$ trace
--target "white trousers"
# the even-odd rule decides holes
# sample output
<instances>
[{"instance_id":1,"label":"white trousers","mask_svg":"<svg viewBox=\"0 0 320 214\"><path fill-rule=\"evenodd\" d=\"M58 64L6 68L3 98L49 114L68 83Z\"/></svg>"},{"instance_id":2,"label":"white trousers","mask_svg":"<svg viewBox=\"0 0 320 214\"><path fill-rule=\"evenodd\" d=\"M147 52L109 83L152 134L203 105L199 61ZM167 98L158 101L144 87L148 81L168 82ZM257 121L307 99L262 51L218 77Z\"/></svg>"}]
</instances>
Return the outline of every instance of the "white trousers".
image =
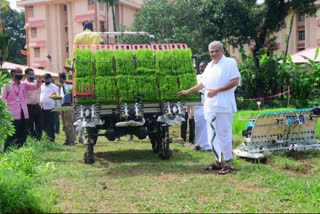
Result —
<instances>
[{"instance_id":1,"label":"white trousers","mask_svg":"<svg viewBox=\"0 0 320 214\"><path fill-rule=\"evenodd\" d=\"M220 163L222 159L222 155L224 156L224 160L227 161L231 160L232 154L232 123L233 113L215 113L212 112L208 115L206 115L207 124L208 142L208 143L216 158L216 161Z\"/></svg>"},{"instance_id":2,"label":"white trousers","mask_svg":"<svg viewBox=\"0 0 320 214\"><path fill-rule=\"evenodd\" d=\"M204 110L203 106L195 106L194 111L195 129L195 134L196 146L199 146L205 150L209 150L211 149L208 143L207 130L207 123L204 117Z\"/></svg>"}]
</instances>

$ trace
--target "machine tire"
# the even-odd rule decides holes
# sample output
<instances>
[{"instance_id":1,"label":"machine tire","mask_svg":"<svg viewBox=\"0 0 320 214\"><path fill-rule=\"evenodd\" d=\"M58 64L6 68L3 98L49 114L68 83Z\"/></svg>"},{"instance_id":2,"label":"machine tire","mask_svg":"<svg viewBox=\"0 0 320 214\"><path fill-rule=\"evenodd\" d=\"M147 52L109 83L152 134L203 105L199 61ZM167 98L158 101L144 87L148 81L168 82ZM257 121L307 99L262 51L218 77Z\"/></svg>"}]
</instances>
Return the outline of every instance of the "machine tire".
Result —
<instances>
[{"instance_id":1,"label":"machine tire","mask_svg":"<svg viewBox=\"0 0 320 214\"><path fill-rule=\"evenodd\" d=\"M163 160L168 160L172 154L172 152L170 149L167 151L162 151L159 155L159 157Z\"/></svg>"},{"instance_id":2,"label":"machine tire","mask_svg":"<svg viewBox=\"0 0 320 214\"><path fill-rule=\"evenodd\" d=\"M94 158L94 154L92 153L91 155L86 152L84 154L84 163L87 164L93 164L95 162Z\"/></svg>"}]
</instances>

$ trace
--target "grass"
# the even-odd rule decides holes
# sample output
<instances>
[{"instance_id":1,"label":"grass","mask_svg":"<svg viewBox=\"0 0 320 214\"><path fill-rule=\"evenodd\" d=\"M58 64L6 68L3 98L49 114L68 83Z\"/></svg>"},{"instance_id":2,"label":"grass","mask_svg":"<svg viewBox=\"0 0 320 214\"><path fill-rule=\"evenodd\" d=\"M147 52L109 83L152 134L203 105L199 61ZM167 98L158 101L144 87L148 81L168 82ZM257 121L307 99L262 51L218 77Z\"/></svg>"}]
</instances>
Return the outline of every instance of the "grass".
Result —
<instances>
[{"instance_id":1,"label":"grass","mask_svg":"<svg viewBox=\"0 0 320 214\"><path fill-rule=\"evenodd\" d=\"M61 133L57 138L57 144L41 149L42 152L35 153L32 170L25 170L24 165L28 165L28 159L23 159L25 164L19 168L34 179L35 184L32 188L34 197L47 200L37 201L43 208L40 212L47 208L46 212L77 212L81 213L94 212L102 213L109 212L208 212L308 212L320 212L320 151L280 153L269 156L264 163L256 163L236 158L232 161L237 171L223 177L215 172L206 172L202 169L213 161L213 155L209 152L200 151L196 152L192 150L192 144L186 144L172 143L173 156L167 161L161 161L158 156L152 152L151 145L148 140L139 141L136 137L133 142L128 142L128 137L122 137L121 141L111 142L99 136L95 151L96 162L91 165L83 164L83 155L86 147L78 144L72 147L62 145L65 136ZM170 131L173 138L178 137L179 133L179 126L173 126ZM241 137L237 133L234 137L235 141L240 142ZM44 167L44 173L37 170ZM5 162L1 156L1 164Z\"/></svg>"}]
</instances>

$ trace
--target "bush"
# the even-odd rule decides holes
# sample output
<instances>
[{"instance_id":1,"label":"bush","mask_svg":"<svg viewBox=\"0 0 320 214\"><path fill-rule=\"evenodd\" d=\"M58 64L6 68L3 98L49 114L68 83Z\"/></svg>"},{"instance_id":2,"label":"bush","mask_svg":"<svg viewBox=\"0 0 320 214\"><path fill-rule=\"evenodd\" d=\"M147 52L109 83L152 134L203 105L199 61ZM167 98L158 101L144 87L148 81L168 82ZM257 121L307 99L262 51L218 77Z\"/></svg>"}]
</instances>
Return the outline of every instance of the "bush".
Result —
<instances>
[{"instance_id":1,"label":"bush","mask_svg":"<svg viewBox=\"0 0 320 214\"><path fill-rule=\"evenodd\" d=\"M0 213L30 213L57 212L54 207L55 198L50 189L45 189L41 188L41 184L52 175L54 168L53 163L45 163L41 162L36 158L40 156L40 153L47 149L52 145L48 142L44 145L39 145L38 142L31 139L28 139L26 146L17 150L13 148L13 149L2 155L0 155ZM43 197L47 195L50 197Z\"/></svg>"},{"instance_id":2,"label":"bush","mask_svg":"<svg viewBox=\"0 0 320 214\"><path fill-rule=\"evenodd\" d=\"M12 126L12 122L13 118L11 113L7 111L8 109L8 105L7 107L6 102L1 99L0 102L0 116L1 114L0 121L0 136L3 136L1 140L0 138L0 141L6 139L6 135L7 136L14 133L14 127ZM9 72L5 69L0 69L0 89L9 85L10 77L10 76ZM0 90L0 92L0 98L2 95Z\"/></svg>"}]
</instances>

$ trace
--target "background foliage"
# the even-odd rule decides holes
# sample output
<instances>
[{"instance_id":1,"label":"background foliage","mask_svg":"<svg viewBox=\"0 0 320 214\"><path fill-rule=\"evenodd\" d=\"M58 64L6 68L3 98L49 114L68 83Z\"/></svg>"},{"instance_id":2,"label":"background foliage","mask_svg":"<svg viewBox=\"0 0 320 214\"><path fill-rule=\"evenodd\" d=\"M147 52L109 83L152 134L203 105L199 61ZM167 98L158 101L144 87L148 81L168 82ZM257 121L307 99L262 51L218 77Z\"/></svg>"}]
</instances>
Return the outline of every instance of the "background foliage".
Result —
<instances>
[{"instance_id":1,"label":"background foliage","mask_svg":"<svg viewBox=\"0 0 320 214\"><path fill-rule=\"evenodd\" d=\"M27 63L27 58L26 56L21 54L20 52L21 48L23 50L25 46L26 42L26 38L24 26L25 24L25 15L24 11L18 11L14 10L9 7L7 11L5 8L1 8L1 17L3 29L3 33L4 33L8 34L11 38L8 42L8 59L7 61L23 65Z\"/></svg>"}]
</instances>

